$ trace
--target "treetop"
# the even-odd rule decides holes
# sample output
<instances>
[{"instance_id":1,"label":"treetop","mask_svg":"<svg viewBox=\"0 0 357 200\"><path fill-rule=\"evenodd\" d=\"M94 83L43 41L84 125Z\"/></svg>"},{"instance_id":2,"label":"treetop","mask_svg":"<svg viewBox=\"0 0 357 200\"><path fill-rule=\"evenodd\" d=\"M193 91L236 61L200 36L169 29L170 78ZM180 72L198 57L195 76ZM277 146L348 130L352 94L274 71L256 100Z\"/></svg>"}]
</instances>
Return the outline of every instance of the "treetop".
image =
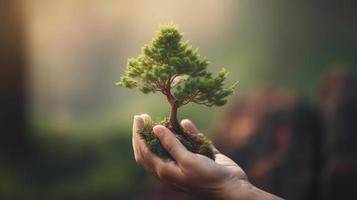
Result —
<instances>
[{"instance_id":1,"label":"treetop","mask_svg":"<svg viewBox=\"0 0 357 200\"><path fill-rule=\"evenodd\" d=\"M175 103L179 106L192 102L209 106L217 105L217 107L226 103L225 97L232 93L237 83L227 88L224 88L224 82L228 74L224 68L215 77L211 73L207 71L208 62L206 58L199 55L197 49L189 46L187 41L185 42L182 41L183 33L179 32L177 26L173 24L160 25L160 30L156 32L151 42L143 47L140 54L135 58L128 58L126 74L122 76L117 84L124 87L131 88L136 88L145 93L154 92L158 91L166 95L170 104Z\"/></svg>"}]
</instances>

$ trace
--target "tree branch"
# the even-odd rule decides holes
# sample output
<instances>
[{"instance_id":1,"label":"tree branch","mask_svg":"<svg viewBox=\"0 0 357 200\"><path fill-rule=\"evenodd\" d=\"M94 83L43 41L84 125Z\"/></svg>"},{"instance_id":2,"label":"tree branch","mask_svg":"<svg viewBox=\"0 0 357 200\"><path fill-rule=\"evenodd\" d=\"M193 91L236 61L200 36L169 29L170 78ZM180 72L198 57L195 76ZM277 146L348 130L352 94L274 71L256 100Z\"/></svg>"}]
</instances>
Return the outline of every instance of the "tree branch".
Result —
<instances>
[{"instance_id":1,"label":"tree branch","mask_svg":"<svg viewBox=\"0 0 357 200\"><path fill-rule=\"evenodd\" d=\"M212 107L211 106L215 105L214 102L204 101L193 101L194 103L208 106L208 107Z\"/></svg>"},{"instance_id":2,"label":"tree branch","mask_svg":"<svg viewBox=\"0 0 357 200\"><path fill-rule=\"evenodd\" d=\"M202 94L198 89L197 91L192 94L185 99L180 105L180 106L185 105L192 101L194 101L192 100L198 97L198 96Z\"/></svg>"}]
</instances>

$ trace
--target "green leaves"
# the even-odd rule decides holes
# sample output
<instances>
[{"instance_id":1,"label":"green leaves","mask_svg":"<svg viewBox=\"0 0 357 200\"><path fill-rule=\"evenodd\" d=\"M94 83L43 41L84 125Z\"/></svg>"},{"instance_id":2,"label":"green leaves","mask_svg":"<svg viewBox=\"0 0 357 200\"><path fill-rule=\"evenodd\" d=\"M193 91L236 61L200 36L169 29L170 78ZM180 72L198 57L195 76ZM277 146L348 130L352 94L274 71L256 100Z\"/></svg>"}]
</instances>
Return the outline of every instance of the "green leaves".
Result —
<instances>
[{"instance_id":1,"label":"green leaves","mask_svg":"<svg viewBox=\"0 0 357 200\"><path fill-rule=\"evenodd\" d=\"M183 86L178 86L174 95L177 98L181 105L184 105L190 102L193 102L199 104L203 104L207 106L214 106L212 105L220 106L226 103L225 97L229 96L234 91L236 84L235 84L225 90L224 86L224 82L228 74L225 69L222 69L216 77L212 77L212 73L207 73L205 76L189 77L184 81Z\"/></svg>"},{"instance_id":2,"label":"green leaves","mask_svg":"<svg viewBox=\"0 0 357 200\"><path fill-rule=\"evenodd\" d=\"M188 42L182 42L182 38L183 34L179 32L177 26L172 24L161 25L159 30L150 43L144 46L137 58L132 58L128 59L126 74L122 76L117 84L124 87L131 88L136 88L145 93L160 91L165 95L178 102L180 107L190 102L211 106L215 105L219 106L226 103L225 98L233 92L236 84L224 89L224 82L228 74L223 68L216 77L207 71L208 62L206 58L199 55L198 50L188 46Z\"/></svg>"}]
</instances>

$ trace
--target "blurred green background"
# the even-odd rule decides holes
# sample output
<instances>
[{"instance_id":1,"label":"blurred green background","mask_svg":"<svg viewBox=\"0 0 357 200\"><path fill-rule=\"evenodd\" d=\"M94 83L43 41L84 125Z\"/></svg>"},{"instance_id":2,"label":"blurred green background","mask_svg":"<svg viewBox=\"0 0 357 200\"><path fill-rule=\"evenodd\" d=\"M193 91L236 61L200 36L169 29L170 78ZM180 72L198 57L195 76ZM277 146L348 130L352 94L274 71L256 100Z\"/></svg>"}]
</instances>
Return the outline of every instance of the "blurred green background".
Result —
<instances>
[{"instance_id":1,"label":"blurred green background","mask_svg":"<svg viewBox=\"0 0 357 200\"><path fill-rule=\"evenodd\" d=\"M138 199L150 181L147 174L135 163L131 147L131 133L132 117L136 114L147 113L156 118L167 115L168 107L165 99L158 94L145 95L137 91L117 87L115 83L126 67L127 58L136 56L143 45L149 42L159 24L172 22L177 24L187 40L211 61L210 67L215 73L223 66L230 72L227 83L240 80L235 96L229 98L229 102L234 102L240 96L262 88L272 87L288 89L309 101L314 101L317 86L321 75L330 67L351 67L357 65L357 11L355 3L340 1L294 1L272 0L261 1L253 0L235 0L217 1L213 0L179 1L156 0L151 1L123 0L119 1L109 0L98 1L90 0L23 0L18 6L19 10L23 11L27 62L27 117L30 130L30 141L33 151L30 158L0 165L0 199ZM191 118L203 132L209 133L216 125L215 123L229 107L209 108L190 104L179 111L179 118Z\"/></svg>"}]
</instances>

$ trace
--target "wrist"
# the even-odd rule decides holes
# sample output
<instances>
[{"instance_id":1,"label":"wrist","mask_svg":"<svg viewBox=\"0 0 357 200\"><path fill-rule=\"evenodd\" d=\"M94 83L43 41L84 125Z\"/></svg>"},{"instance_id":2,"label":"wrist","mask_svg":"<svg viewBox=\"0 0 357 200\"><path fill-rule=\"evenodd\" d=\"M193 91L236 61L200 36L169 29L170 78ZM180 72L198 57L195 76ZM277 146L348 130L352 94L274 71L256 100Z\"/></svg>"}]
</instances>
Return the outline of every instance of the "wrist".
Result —
<instances>
[{"instance_id":1,"label":"wrist","mask_svg":"<svg viewBox=\"0 0 357 200\"><path fill-rule=\"evenodd\" d=\"M253 185L247 180L238 179L238 180L231 181L223 185L223 186L220 192L213 198L211 199L217 200L215 199L226 200L280 200L282 199L278 197L262 190L258 188Z\"/></svg>"},{"instance_id":2,"label":"wrist","mask_svg":"<svg viewBox=\"0 0 357 200\"><path fill-rule=\"evenodd\" d=\"M249 195L250 191L254 189L254 187L248 180L242 179L236 179L238 180L234 180L226 181L220 185L213 194L210 195L210 199L215 200L246 200Z\"/></svg>"},{"instance_id":3,"label":"wrist","mask_svg":"<svg viewBox=\"0 0 357 200\"><path fill-rule=\"evenodd\" d=\"M244 179L245 180L237 180L232 183L228 184L227 184L225 193L228 195L225 198L225 199L230 200L248 200L253 193L253 191L255 188L248 180Z\"/></svg>"}]
</instances>

